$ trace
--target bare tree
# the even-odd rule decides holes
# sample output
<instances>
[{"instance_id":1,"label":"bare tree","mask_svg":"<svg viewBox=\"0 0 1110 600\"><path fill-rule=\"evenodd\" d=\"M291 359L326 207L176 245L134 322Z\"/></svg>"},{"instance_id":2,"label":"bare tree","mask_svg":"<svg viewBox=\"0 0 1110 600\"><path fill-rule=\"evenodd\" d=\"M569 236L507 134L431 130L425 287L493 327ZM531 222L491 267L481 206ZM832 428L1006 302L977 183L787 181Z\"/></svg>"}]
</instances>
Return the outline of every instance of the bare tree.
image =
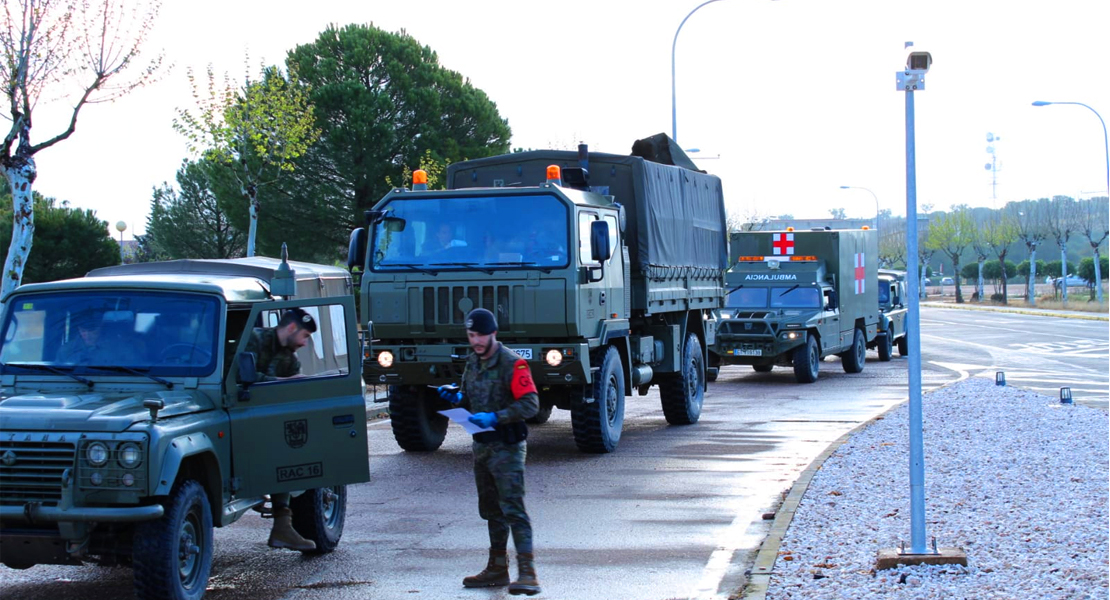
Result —
<instances>
[{"instance_id":1,"label":"bare tree","mask_svg":"<svg viewBox=\"0 0 1110 600\"><path fill-rule=\"evenodd\" d=\"M905 225L889 230L881 230L879 245L879 258L880 266L894 267L906 264L906 257L907 247Z\"/></svg>"},{"instance_id":2,"label":"bare tree","mask_svg":"<svg viewBox=\"0 0 1110 600\"><path fill-rule=\"evenodd\" d=\"M1066 307L1068 301L1067 280L1067 244L1071 235L1077 230L1079 218L1079 208L1074 199L1064 196L1055 196L1048 206L1047 222L1048 232L1055 241L1060 250L1061 262L1061 278L1059 282L1062 301Z\"/></svg>"},{"instance_id":3,"label":"bare tree","mask_svg":"<svg viewBox=\"0 0 1110 600\"><path fill-rule=\"evenodd\" d=\"M1078 228L1088 240L1093 250L1094 258L1095 288L1098 302L1102 302L1103 298L1101 284L1102 278L1100 262L1100 248L1110 235L1110 198L1104 197L1097 197L1082 202L1078 208L1079 222Z\"/></svg>"},{"instance_id":4,"label":"bare tree","mask_svg":"<svg viewBox=\"0 0 1110 600\"><path fill-rule=\"evenodd\" d=\"M1006 267L1006 257L1017 237L1018 230L1012 214L1006 210L1001 210L995 219L990 219L985 225L983 234L986 243L999 261L1000 269L1002 304L1008 304L1008 273Z\"/></svg>"},{"instance_id":5,"label":"bare tree","mask_svg":"<svg viewBox=\"0 0 1110 600\"><path fill-rule=\"evenodd\" d=\"M984 264L991 254L991 246L989 242L988 231L989 225L998 215L984 213L974 219L974 227L970 243L976 258L978 268L977 273L976 292L979 303L984 301Z\"/></svg>"},{"instance_id":6,"label":"bare tree","mask_svg":"<svg viewBox=\"0 0 1110 600\"><path fill-rule=\"evenodd\" d=\"M741 211L737 214L729 214L727 217L727 227L730 232L737 231L759 231L766 227L770 219L769 215L761 211L757 204L753 203Z\"/></svg>"},{"instance_id":7,"label":"bare tree","mask_svg":"<svg viewBox=\"0 0 1110 600\"><path fill-rule=\"evenodd\" d=\"M145 11L127 8L125 0L102 0L96 3L59 0L5 0L0 18L0 43L4 52L0 64L0 81L9 107L8 116L11 126L3 141L0 168L11 187L14 213L12 239L4 267L0 298L19 285L32 247L34 224L32 188L37 176L35 154L73 135L80 110L88 104L113 100L152 80L163 62L160 54L138 70L133 78L120 80L118 76L138 61L140 49L146 41L161 5L156 1L148 4ZM67 95L61 88L75 81L79 82L79 92L66 129L38 144L32 142L32 112L45 92L50 99Z\"/></svg>"},{"instance_id":8,"label":"bare tree","mask_svg":"<svg viewBox=\"0 0 1110 600\"><path fill-rule=\"evenodd\" d=\"M1036 270L1036 248L1047 236L1046 221L1049 201L1046 197L1035 201L1029 200L1007 204L1006 210L1016 226L1017 238L1025 244L1029 252L1030 269L1027 282L1027 298L1030 305L1035 306L1036 302L1035 292Z\"/></svg>"}]
</instances>

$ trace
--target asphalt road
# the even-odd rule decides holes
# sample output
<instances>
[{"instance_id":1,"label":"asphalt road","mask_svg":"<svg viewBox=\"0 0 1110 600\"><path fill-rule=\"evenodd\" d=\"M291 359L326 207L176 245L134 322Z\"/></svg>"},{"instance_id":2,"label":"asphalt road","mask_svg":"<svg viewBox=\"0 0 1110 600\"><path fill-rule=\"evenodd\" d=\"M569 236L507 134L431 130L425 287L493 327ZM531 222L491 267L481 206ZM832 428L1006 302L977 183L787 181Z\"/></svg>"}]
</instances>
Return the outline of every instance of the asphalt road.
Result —
<instances>
[{"instance_id":1,"label":"asphalt road","mask_svg":"<svg viewBox=\"0 0 1110 600\"><path fill-rule=\"evenodd\" d=\"M725 598L739 587L770 522L763 519L804 468L834 439L906 398L905 358L882 364L872 351L862 374L845 375L838 358L824 361L817 384L796 385L789 367L761 375L746 367L727 367L709 389L701 422L692 426L668 426L662 416L657 393L629 399L620 447L611 455L584 455L575 450L567 412L555 411L549 423L533 428L529 441L527 503L534 523L538 572L546 598L572 599ZM345 598L403 599L508 598L503 590L463 590L460 579L479 570L485 563L486 528L477 515L468 437L453 426L442 449L432 454L408 454L397 449L386 420L369 424L372 483L350 487L346 529L340 549L328 556L308 559L292 552L265 548L269 522L252 515L217 533L215 563L207 599ZM1107 403L1107 323L926 308L922 313L923 381L926 390L967 376L990 376L1004 368L1008 381L1051 393L1069 381L1078 399ZM131 597L129 570L40 566L23 572L0 567L0 597L52 600Z\"/></svg>"}]
</instances>

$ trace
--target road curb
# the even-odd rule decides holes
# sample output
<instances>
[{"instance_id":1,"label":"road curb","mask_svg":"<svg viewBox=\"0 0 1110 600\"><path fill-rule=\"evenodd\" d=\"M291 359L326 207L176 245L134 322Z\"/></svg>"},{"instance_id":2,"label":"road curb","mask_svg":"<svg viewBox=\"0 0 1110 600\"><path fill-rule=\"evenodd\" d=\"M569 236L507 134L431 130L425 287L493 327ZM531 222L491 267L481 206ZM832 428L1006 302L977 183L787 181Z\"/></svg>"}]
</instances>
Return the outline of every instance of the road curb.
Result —
<instances>
[{"instance_id":1,"label":"road curb","mask_svg":"<svg viewBox=\"0 0 1110 600\"><path fill-rule=\"evenodd\" d=\"M1087 315L1067 313L1058 313L1046 310L1026 309L1008 309L1000 307L960 305L953 305L945 303L938 303L928 302L921 305L931 308L977 311L1012 314L1017 314L1037 316L1044 316L1084 320L1101 321L1110 321L1110 316L1095 314Z\"/></svg>"},{"instance_id":2,"label":"road curb","mask_svg":"<svg viewBox=\"0 0 1110 600\"><path fill-rule=\"evenodd\" d=\"M892 411L908 402L908 398L889 407L881 413L857 426L834 441L810 463L794 483L778 510L767 536L762 543L755 559L749 580L738 599L742 600L765 600L767 590L782 541L791 523L795 513L811 481L827 459L856 433L866 428L878 420L885 418Z\"/></svg>"}]
</instances>

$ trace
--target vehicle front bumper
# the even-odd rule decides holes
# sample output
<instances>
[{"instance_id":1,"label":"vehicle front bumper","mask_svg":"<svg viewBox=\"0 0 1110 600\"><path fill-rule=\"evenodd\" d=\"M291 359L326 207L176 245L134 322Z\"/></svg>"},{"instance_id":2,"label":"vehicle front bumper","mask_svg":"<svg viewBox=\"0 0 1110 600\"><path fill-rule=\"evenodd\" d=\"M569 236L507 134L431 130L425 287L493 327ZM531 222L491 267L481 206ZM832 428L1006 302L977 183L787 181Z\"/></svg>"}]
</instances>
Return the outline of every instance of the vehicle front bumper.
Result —
<instances>
[{"instance_id":1,"label":"vehicle front bumper","mask_svg":"<svg viewBox=\"0 0 1110 600\"><path fill-rule=\"evenodd\" d=\"M164 515L164 507L159 504L124 507L78 507L62 508L54 506L44 506L36 502L31 502L20 506L0 506L0 521L16 521L32 523L52 522L56 523L73 522L101 522L122 523L139 522L157 519Z\"/></svg>"}]
</instances>

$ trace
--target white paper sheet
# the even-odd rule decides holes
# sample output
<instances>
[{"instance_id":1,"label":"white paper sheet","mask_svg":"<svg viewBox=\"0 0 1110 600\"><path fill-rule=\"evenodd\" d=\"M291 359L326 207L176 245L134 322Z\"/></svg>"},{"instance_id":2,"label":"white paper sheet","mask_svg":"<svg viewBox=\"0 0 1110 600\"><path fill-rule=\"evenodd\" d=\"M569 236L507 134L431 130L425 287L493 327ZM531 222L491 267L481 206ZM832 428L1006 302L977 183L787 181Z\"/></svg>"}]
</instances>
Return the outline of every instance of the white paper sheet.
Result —
<instances>
[{"instance_id":1,"label":"white paper sheet","mask_svg":"<svg viewBox=\"0 0 1110 600\"><path fill-rule=\"evenodd\" d=\"M469 411L463 408L453 408L453 409L438 411L441 414L447 417L451 420L461 425L467 433L472 435L481 432L494 431L494 428L483 428L469 421L469 417L473 416Z\"/></svg>"}]
</instances>

